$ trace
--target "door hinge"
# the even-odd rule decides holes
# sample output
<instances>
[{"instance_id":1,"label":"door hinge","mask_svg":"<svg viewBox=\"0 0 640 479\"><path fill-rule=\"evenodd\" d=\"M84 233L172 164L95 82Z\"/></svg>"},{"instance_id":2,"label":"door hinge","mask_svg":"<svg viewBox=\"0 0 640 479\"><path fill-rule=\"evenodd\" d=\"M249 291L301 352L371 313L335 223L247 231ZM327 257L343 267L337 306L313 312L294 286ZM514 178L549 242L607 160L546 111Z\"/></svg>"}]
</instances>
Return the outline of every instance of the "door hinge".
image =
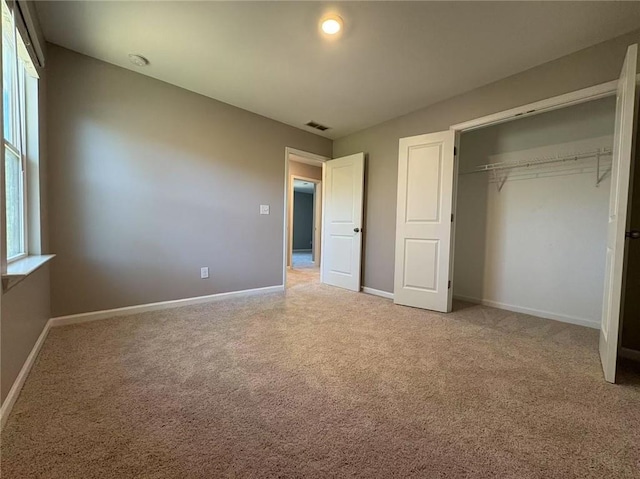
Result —
<instances>
[{"instance_id":1,"label":"door hinge","mask_svg":"<svg viewBox=\"0 0 640 479\"><path fill-rule=\"evenodd\" d=\"M452 283L450 279L448 282L448 289L452 289L451 288Z\"/></svg>"},{"instance_id":2,"label":"door hinge","mask_svg":"<svg viewBox=\"0 0 640 479\"><path fill-rule=\"evenodd\" d=\"M457 147L454 146L454 156L457 156Z\"/></svg>"},{"instance_id":3,"label":"door hinge","mask_svg":"<svg viewBox=\"0 0 640 479\"><path fill-rule=\"evenodd\" d=\"M453 224L454 220L454 214L451 214L451 221Z\"/></svg>"}]
</instances>

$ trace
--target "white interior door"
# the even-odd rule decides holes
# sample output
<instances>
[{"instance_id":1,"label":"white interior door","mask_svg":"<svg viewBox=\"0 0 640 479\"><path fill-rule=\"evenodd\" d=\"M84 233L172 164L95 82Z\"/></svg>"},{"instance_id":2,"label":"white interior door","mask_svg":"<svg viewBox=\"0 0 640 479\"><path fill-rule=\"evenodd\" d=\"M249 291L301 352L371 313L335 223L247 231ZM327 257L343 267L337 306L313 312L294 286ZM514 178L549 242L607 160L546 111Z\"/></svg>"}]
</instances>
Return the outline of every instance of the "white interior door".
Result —
<instances>
[{"instance_id":1,"label":"white interior door","mask_svg":"<svg viewBox=\"0 0 640 479\"><path fill-rule=\"evenodd\" d=\"M628 48L618 84L614 135L613 160L611 171L611 187L609 211L605 279L602 322L600 333L599 349L605 378L607 382L615 382L623 283L623 275L625 252L625 234L628 218L628 202L630 185L632 152L634 133L634 122L636 103L635 97L638 45L633 45Z\"/></svg>"},{"instance_id":2,"label":"white interior door","mask_svg":"<svg viewBox=\"0 0 640 479\"><path fill-rule=\"evenodd\" d=\"M444 312L451 311L451 276L453 232L452 227L452 213L454 194L455 159L454 154L455 134L453 130L399 139L399 147L397 215L394 292L394 303Z\"/></svg>"},{"instance_id":3,"label":"white interior door","mask_svg":"<svg viewBox=\"0 0 640 479\"><path fill-rule=\"evenodd\" d=\"M322 282L355 291L360 291L361 272L362 227L364 181L364 152L325 162L323 222L322 260L321 264Z\"/></svg>"}]
</instances>

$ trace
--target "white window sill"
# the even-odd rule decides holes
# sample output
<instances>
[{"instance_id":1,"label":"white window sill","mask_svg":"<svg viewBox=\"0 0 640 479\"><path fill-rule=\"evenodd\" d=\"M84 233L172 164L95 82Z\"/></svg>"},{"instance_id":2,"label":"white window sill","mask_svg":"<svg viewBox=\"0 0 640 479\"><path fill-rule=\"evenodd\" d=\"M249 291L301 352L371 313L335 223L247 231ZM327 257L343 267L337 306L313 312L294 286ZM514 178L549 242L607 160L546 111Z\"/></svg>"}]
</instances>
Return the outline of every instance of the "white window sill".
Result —
<instances>
[{"instance_id":1,"label":"white window sill","mask_svg":"<svg viewBox=\"0 0 640 479\"><path fill-rule=\"evenodd\" d=\"M55 255L36 255L28 256L12 262L7 265L7 273L2 275L2 282L3 290L6 291L21 281L29 275L37 270L46 263L55 257Z\"/></svg>"}]
</instances>

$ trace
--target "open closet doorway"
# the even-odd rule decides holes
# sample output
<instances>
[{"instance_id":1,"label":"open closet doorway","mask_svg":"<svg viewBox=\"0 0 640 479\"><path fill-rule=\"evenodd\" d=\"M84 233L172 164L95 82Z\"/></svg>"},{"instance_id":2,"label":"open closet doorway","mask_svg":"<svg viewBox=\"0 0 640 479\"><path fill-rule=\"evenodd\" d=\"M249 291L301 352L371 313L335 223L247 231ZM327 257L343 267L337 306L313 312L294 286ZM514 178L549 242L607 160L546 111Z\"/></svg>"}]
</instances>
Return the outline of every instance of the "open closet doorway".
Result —
<instances>
[{"instance_id":1,"label":"open closet doorway","mask_svg":"<svg viewBox=\"0 0 640 479\"><path fill-rule=\"evenodd\" d=\"M462 139L459 143L459 166L462 174L465 152L469 152L469 178L459 175L457 216L455 223L456 243L460 243L469 231L463 231L465 209L468 219L477 217L475 207L462 199L472 194L474 203L478 205L479 179L471 179L484 172L486 189L484 261L501 264L491 273L492 264L480 269L485 272L476 284L480 302L488 304L487 295L511 295L510 300L496 301L498 307L600 329L599 350L605 381L615 382L618 358L623 352L618 346L626 341L620 325L624 312L624 273L630 232L628 203L632 190L633 150L637 112L638 69L637 65L638 45L630 45L618 80L609 85L611 96L595 92L607 84L586 90L594 95L550 112L538 112L525 123L519 119L508 125L498 125L476 132L461 127ZM478 140L485 145L497 134L502 138L491 147L487 163L477 164ZM460 293L460 268L464 269L464 258L455 257L454 293ZM502 250L496 259L493 234L502 230ZM514 281L505 281L496 287L496 273L504 278L507 264ZM513 234L504 236L504 226L511 224ZM517 249L524 245L527 251L517 259ZM483 226L473 219L473 223L482 230ZM547 141L540 141L541 131ZM520 147L513 148L516 138ZM507 185L512 192L506 197ZM461 190L466 182L466 193Z\"/></svg>"},{"instance_id":2,"label":"open closet doorway","mask_svg":"<svg viewBox=\"0 0 640 479\"><path fill-rule=\"evenodd\" d=\"M320 267L322 258L323 183L324 165L328 158L291 148L286 148L285 175L285 191L284 266L283 270L284 282L286 286L303 282L320 282Z\"/></svg>"},{"instance_id":3,"label":"open closet doorway","mask_svg":"<svg viewBox=\"0 0 640 479\"><path fill-rule=\"evenodd\" d=\"M612 96L461 133L459 145L454 254L455 258L452 286L454 298L545 318L600 329L605 275L608 211L611 186L611 170L616 101Z\"/></svg>"},{"instance_id":4,"label":"open closet doorway","mask_svg":"<svg viewBox=\"0 0 640 479\"><path fill-rule=\"evenodd\" d=\"M626 238L632 237L627 225L636 109L637 61L638 45L630 45L617 80L452 126L449 130L400 139L398 175L398 199L394 301L399 304L446 312L452 311L452 296L500 308L600 329L599 349L605 380L615 382L624 281Z\"/></svg>"}]
</instances>

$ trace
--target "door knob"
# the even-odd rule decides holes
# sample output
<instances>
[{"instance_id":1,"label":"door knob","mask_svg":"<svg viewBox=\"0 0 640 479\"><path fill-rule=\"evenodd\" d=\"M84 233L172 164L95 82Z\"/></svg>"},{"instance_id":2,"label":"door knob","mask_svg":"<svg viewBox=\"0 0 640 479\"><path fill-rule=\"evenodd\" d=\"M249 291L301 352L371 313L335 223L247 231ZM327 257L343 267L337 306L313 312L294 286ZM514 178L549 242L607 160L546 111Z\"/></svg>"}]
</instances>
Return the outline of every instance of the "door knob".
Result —
<instances>
[{"instance_id":1,"label":"door knob","mask_svg":"<svg viewBox=\"0 0 640 479\"><path fill-rule=\"evenodd\" d=\"M360 228L354 228L354 232L357 233L361 232L360 231Z\"/></svg>"},{"instance_id":2,"label":"door knob","mask_svg":"<svg viewBox=\"0 0 640 479\"><path fill-rule=\"evenodd\" d=\"M625 235L627 238L634 239L640 239L640 230L633 230L625 233Z\"/></svg>"}]
</instances>

